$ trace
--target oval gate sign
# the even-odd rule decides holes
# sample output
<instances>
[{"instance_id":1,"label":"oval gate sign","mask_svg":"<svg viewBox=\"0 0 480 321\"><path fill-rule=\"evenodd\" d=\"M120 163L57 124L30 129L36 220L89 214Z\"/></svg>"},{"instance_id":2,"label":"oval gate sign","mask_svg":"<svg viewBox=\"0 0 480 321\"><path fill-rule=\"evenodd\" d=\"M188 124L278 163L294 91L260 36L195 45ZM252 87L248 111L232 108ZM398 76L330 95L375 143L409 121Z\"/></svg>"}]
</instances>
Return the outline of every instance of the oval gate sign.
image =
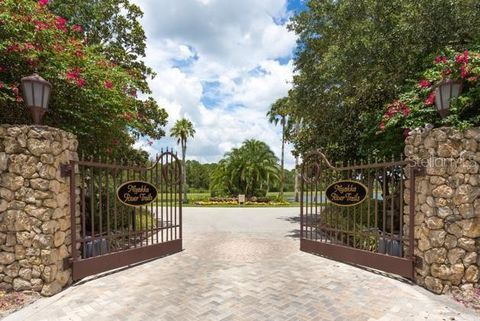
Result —
<instances>
[{"instance_id":1,"label":"oval gate sign","mask_svg":"<svg viewBox=\"0 0 480 321\"><path fill-rule=\"evenodd\" d=\"M368 188L361 183L356 181L345 180L336 182L327 187L326 192L326 196L328 200L337 205L342 206L353 206L362 203L365 199L368 193Z\"/></svg>"},{"instance_id":2,"label":"oval gate sign","mask_svg":"<svg viewBox=\"0 0 480 321\"><path fill-rule=\"evenodd\" d=\"M122 184L117 190L117 197L120 202L128 206L132 206L134 207L147 205L151 203L156 199L157 195L157 191L156 187L151 184L147 182L141 181L130 181Z\"/></svg>"}]
</instances>

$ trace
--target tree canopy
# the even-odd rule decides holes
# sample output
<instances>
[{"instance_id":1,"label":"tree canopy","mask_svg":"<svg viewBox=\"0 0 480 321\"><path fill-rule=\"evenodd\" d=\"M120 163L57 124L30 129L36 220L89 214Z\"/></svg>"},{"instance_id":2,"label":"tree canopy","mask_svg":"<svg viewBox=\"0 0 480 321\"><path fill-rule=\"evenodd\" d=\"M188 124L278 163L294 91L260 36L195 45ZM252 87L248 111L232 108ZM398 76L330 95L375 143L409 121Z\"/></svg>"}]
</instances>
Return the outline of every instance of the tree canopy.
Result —
<instances>
[{"instance_id":1,"label":"tree canopy","mask_svg":"<svg viewBox=\"0 0 480 321\"><path fill-rule=\"evenodd\" d=\"M202 192L209 191L210 185L210 176L212 172L216 165L217 164L202 164L195 160L187 160L186 163L187 185L190 192L195 191L200 191Z\"/></svg>"},{"instance_id":2,"label":"tree canopy","mask_svg":"<svg viewBox=\"0 0 480 321\"><path fill-rule=\"evenodd\" d=\"M82 26L83 32L89 43L101 45L102 51L108 58L136 73L138 77L138 84L144 92L150 92L148 85L146 82L147 78L153 75L153 71L145 65L141 59L145 57L146 41L146 36L140 21L143 15L143 13L139 7L128 0L105 0L101 1L93 0L50 0L48 8L58 16L67 17L70 23Z\"/></svg>"},{"instance_id":3,"label":"tree canopy","mask_svg":"<svg viewBox=\"0 0 480 321\"><path fill-rule=\"evenodd\" d=\"M416 1L404 0L383 1L367 0L308 0L306 10L294 16L289 26L299 37L295 64L297 72L294 78L294 87L289 96L291 107L290 114L303 121L299 136L294 141L297 149L304 152L312 148L320 148L332 159L351 159L400 154L403 149L403 128L379 132L378 127L384 113L384 106L400 95L410 84L409 80L415 79L448 47L462 52L466 49L475 49L480 43L480 3L475 0L420 0Z\"/></svg>"},{"instance_id":4,"label":"tree canopy","mask_svg":"<svg viewBox=\"0 0 480 321\"><path fill-rule=\"evenodd\" d=\"M131 158L138 154L134 152L133 144L137 138L144 137L157 139L165 135L162 127L166 124L167 114L152 98L139 99L138 94L148 92L144 82L144 77L136 68L105 54L107 50L104 43L90 43L86 36L84 28L88 28L70 21L70 17L64 17L53 14L50 10L48 0L33 1L29 0L5 0L0 2L0 103L0 123L30 123L29 114L24 106L20 86L20 79L36 71L53 85L53 89L45 124L61 128L76 134L80 142L79 147L81 153L88 155L111 156Z\"/></svg>"},{"instance_id":5,"label":"tree canopy","mask_svg":"<svg viewBox=\"0 0 480 321\"><path fill-rule=\"evenodd\" d=\"M196 131L195 130L191 121L185 118L183 118L177 121L171 129L171 137L173 137L177 139L177 144L181 144L183 147L185 143L186 144L188 138L190 137L194 137Z\"/></svg>"}]
</instances>

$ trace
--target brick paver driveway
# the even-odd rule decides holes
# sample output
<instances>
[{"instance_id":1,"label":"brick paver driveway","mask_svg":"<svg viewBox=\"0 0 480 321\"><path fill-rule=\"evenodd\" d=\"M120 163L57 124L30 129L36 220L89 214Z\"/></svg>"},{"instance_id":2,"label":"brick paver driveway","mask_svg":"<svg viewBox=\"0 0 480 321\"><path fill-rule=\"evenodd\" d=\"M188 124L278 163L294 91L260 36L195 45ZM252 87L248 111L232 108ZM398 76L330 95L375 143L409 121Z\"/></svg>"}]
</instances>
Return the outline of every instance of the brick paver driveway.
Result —
<instances>
[{"instance_id":1,"label":"brick paver driveway","mask_svg":"<svg viewBox=\"0 0 480 321\"><path fill-rule=\"evenodd\" d=\"M5 320L80 320L84 321L147 320L253 320L383 320L387 321L404 320L479 320L479 316L461 306L447 297L434 295L421 288L396 279L312 255L300 252L298 240L294 237L298 234L297 209L205 209L185 208L184 213L184 252L93 279L74 286L54 297L40 300L19 312L10 316Z\"/></svg>"}]
</instances>

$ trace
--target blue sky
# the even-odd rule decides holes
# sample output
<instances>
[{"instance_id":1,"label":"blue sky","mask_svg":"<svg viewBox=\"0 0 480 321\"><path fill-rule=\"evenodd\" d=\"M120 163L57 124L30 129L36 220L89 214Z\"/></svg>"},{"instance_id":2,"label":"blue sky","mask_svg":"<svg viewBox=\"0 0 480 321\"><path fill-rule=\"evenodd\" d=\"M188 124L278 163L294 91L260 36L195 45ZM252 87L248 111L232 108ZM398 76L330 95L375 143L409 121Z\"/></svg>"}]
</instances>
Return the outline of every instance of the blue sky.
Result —
<instances>
[{"instance_id":1,"label":"blue sky","mask_svg":"<svg viewBox=\"0 0 480 321\"><path fill-rule=\"evenodd\" d=\"M288 3L288 10L294 11L296 12L301 11L305 9L305 0L289 0Z\"/></svg>"},{"instance_id":2,"label":"blue sky","mask_svg":"<svg viewBox=\"0 0 480 321\"><path fill-rule=\"evenodd\" d=\"M274 100L286 95L291 87L293 72L292 56L297 37L286 29L286 23L294 12L303 9L303 0L177 0L134 0L145 12L143 24L147 34L147 64L156 71L157 77L150 82L154 97L169 113L167 132L177 119L187 117L193 122L197 132L195 138L189 142L187 153L189 158L204 162L216 162L230 149L238 146L246 139L255 138L265 141L279 157L281 148L281 130L268 122L265 115ZM147 148L153 155L164 146L176 147L176 140L166 137ZM287 147L286 167L293 167L294 161Z\"/></svg>"}]
</instances>

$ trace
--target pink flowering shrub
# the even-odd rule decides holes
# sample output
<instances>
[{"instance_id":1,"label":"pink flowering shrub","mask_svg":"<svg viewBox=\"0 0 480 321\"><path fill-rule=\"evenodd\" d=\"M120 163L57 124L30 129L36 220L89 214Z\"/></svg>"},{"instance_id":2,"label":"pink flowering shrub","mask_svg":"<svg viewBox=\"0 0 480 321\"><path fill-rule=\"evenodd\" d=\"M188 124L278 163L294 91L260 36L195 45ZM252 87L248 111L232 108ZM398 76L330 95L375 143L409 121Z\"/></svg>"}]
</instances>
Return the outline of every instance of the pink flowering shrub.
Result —
<instances>
[{"instance_id":1,"label":"pink flowering shrub","mask_svg":"<svg viewBox=\"0 0 480 321\"><path fill-rule=\"evenodd\" d=\"M480 52L466 50L459 52L448 49L445 52L433 58L431 67L423 72L417 81L411 83L404 92L396 100L385 107L385 112L379 125L379 130L386 131L402 128L406 131L411 128L421 127L428 123L435 125L446 125L464 128L480 124L480 86L479 82L480 72ZM437 113L435 103L435 86L446 80L461 81L463 89L460 97L451 100L450 115L443 120Z\"/></svg>"},{"instance_id":2,"label":"pink flowering shrub","mask_svg":"<svg viewBox=\"0 0 480 321\"><path fill-rule=\"evenodd\" d=\"M49 0L0 0L0 80L0 123L30 123L29 114L24 105L20 84L21 78L30 75L35 71L54 85L49 108L51 112L47 113L45 123L52 126L62 128L76 134L80 141L81 153L102 155L108 153L128 157L128 152L137 138L145 136L157 139L164 135L163 128L166 122L167 114L150 98L143 100L137 98L136 91L142 92L142 85L141 73L134 69L128 69L104 57L100 45L88 45L83 27L69 22L67 18L54 15L48 8ZM136 117L140 113L143 117Z\"/></svg>"}]
</instances>

